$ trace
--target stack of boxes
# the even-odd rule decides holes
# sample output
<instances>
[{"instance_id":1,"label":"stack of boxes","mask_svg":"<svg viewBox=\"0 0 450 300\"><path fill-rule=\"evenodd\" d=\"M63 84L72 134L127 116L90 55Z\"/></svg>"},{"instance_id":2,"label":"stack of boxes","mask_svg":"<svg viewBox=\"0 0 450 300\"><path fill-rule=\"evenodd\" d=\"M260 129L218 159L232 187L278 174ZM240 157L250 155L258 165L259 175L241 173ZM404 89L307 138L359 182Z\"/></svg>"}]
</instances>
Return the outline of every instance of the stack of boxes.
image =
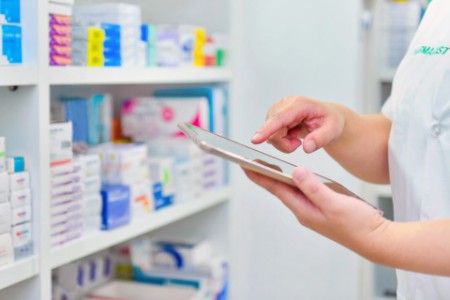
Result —
<instances>
[{"instance_id":1,"label":"stack of boxes","mask_svg":"<svg viewBox=\"0 0 450 300\"><path fill-rule=\"evenodd\" d=\"M21 7L20 0L1 0L0 3L0 65L21 64L22 62L22 38L21 15Z\"/></svg>"},{"instance_id":2,"label":"stack of boxes","mask_svg":"<svg viewBox=\"0 0 450 300\"><path fill-rule=\"evenodd\" d=\"M104 23L101 25L105 32L105 38L103 46L104 66L109 67L117 67L122 65L121 52L121 29L120 25L116 24L110 24Z\"/></svg>"},{"instance_id":3,"label":"stack of boxes","mask_svg":"<svg viewBox=\"0 0 450 300\"><path fill-rule=\"evenodd\" d=\"M150 140L147 144L149 153L150 161L161 164L160 168L164 168L164 161L170 160L172 163L173 177L176 180L172 180L174 185L175 202L180 203L195 199L201 196L203 191L203 163L204 153L194 144L189 142L183 138L162 138L155 140ZM155 203L164 203L164 206L158 205L157 209L172 204L161 200ZM163 189L165 197L170 196L170 188Z\"/></svg>"},{"instance_id":4,"label":"stack of boxes","mask_svg":"<svg viewBox=\"0 0 450 300\"><path fill-rule=\"evenodd\" d=\"M85 154L75 157L74 164L74 171L77 175L76 178L83 187L82 211L83 229L83 234L89 234L100 230L102 221L101 218L102 203L101 190L101 164L99 155L91 154Z\"/></svg>"},{"instance_id":5,"label":"stack of boxes","mask_svg":"<svg viewBox=\"0 0 450 300\"><path fill-rule=\"evenodd\" d=\"M11 230L11 223L12 215L11 204L9 201L9 177L6 171L5 150L5 138L0 136L0 266L11 263L14 261L13 245L12 241Z\"/></svg>"},{"instance_id":6,"label":"stack of boxes","mask_svg":"<svg viewBox=\"0 0 450 300\"><path fill-rule=\"evenodd\" d=\"M120 58L121 66L145 66L147 50L146 44L141 39L141 8L136 5L121 3L106 3L104 4L91 4L76 6L75 12L76 18L82 22L106 24L102 26L108 26L111 31L109 38L105 40L105 47L110 58L117 61L120 53ZM112 29L113 24L120 26L120 35L117 34L116 29Z\"/></svg>"},{"instance_id":7,"label":"stack of boxes","mask_svg":"<svg viewBox=\"0 0 450 300\"><path fill-rule=\"evenodd\" d=\"M81 177L81 172L78 167L74 169L72 147L72 123L55 123L50 125L50 154L51 176L51 211L50 215L51 231L51 247L61 245L67 242L80 237L83 231L83 201L84 186L79 178Z\"/></svg>"},{"instance_id":8,"label":"stack of boxes","mask_svg":"<svg viewBox=\"0 0 450 300\"><path fill-rule=\"evenodd\" d=\"M33 251L33 247L31 225L31 218L32 214L31 205L30 176L29 177L27 162L25 157L13 157L5 158L5 138L0 137L0 266L31 255Z\"/></svg>"},{"instance_id":9,"label":"stack of boxes","mask_svg":"<svg viewBox=\"0 0 450 300\"><path fill-rule=\"evenodd\" d=\"M7 160L7 167L9 175L10 195L10 199L12 211L11 226L12 224L12 236L14 251L15 260L30 256L33 251L33 245L31 235L31 219L32 215L31 202L30 175L29 174L27 161L25 157L9 157Z\"/></svg>"},{"instance_id":10,"label":"stack of boxes","mask_svg":"<svg viewBox=\"0 0 450 300\"><path fill-rule=\"evenodd\" d=\"M168 174L174 174L176 189L176 201L181 201L198 198L203 192L223 186L225 179L225 166L222 159L204 154L198 147L191 143L177 127L178 122L188 121L202 128L210 129L215 122L215 118L211 118L211 113L214 109L206 97L194 97L178 98L135 98L125 101L122 108L122 132L136 142L146 142L149 150L150 161L160 165L159 169L171 170ZM171 186L166 179L151 171L153 182L162 182L162 186ZM156 209L171 204L170 199L158 201L155 195L156 203L163 203L163 206L156 204ZM164 198L174 194L171 188L163 189ZM167 160L171 160L172 168L167 167L171 164Z\"/></svg>"},{"instance_id":11,"label":"stack of boxes","mask_svg":"<svg viewBox=\"0 0 450 300\"><path fill-rule=\"evenodd\" d=\"M111 280L113 276L114 264L113 255L107 250L85 258L79 261L69 263L60 267L53 272L52 281L52 300L66 300L85 299L85 294L94 288Z\"/></svg>"},{"instance_id":12,"label":"stack of boxes","mask_svg":"<svg viewBox=\"0 0 450 300\"><path fill-rule=\"evenodd\" d=\"M51 66L66 66L72 64L72 26L73 0L51 0L49 3L49 22L50 34L49 38L50 56L49 61Z\"/></svg>"},{"instance_id":13,"label":"stack of boxes","mask_svg":"<svg viewBox=\"0 0 450 300\"><path fill-rule=\"evenodd\" d=\"M85 66L94 67L102 67L104 63L103 44L105 40L105 31L101 27L95 26L85 25L81 23L77 23L73 28L73 41L72 45L73 51L73 65Z\"/></svg>"},{"instance_id":14,"label":"stack of boxes","mask_svg":"<svg viewBox=\"0 0 450 300\"><path fill-rule=\"evenodd\" d=\"M141 26L141 40L144 44L145 42L146 52L146 65L150 67L154 67L158 66L157 45L157 28L155 25L143 24Z\"/></svg>"},{"instance_id":15,"label":"stack of boxes","mask_svg":"<svg viewBox=\"0 0 450 300\"><path fill-rule=\"evenodd\" d=\"M112 116L113 116L112 107L112 97L108 94L95 94L89 97L61 97L59 101L55 101L51 103L51 109L52 119L57 121L64 122L71 121L73 125L74 143L82 142L91 145L98 145L98 144L110 142L111 138Z\"/></svg>"},{"instance_id":16,"label":"stack of boxes","mask_svg":"<svg viewBox=\"0 0 450 300\"><path fill-rule=\"evenodd\" d=\"M74 6L74 0L50 0L49 4L50 18L50 65L68 65L91 66L95 67L106 66L116 67L123 66L177 67L190 66L202 67L207 66L223 66L226 47L226 36L219 34L210 34L202 27L187 25L157 25L141 24L141 8L137 5L125 3L106 3L86 4ZM14 51L9 51L10 55L18 53L14 47ZM21 0L13 0L9 2L17 2ZM0 24L2 19L0 14Z\"/></svg>"},{"instance_id":17,"label":"stack of boxes","mask_svg":"<svg viewBox=\"0 0 450 300\"><path fill-rule=\"evenodd\" d=\"M102 180L104 185L102 189L104 207L110 203L110 199L104 196L109 196L111 190L115 190L118 194L118 187L126 187L129 192L129 205L131 209L130 214L134 220L148 216L153 210L154 206L154 202L151 190L151 183L149 177L149 173L147 161L147 149L146 145L129 144L127 145L107 145L94 148L90 151L100 154L102 159ZM104 229L111 229L108 225L109 216L106 215L111 212L106 212L104 208L103 223ZM121 192L125 193L125 189Z\"/></svg>"}]
</instances>

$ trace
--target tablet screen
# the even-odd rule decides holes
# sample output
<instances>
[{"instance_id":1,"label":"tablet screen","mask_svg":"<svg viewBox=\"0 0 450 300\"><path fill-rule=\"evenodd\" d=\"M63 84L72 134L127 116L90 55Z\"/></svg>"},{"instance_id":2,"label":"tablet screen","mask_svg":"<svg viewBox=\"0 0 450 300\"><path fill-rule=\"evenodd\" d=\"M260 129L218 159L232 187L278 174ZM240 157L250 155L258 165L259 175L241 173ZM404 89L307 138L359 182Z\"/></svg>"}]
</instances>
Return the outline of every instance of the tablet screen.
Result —
<instances>
[{"instance_id":1,"label":"tablet screen","mask_svg":"<svg viewBox=\"0 0 450 300\"><path fill-rule=\"evenodd\" d=\"M231 154L238 155L249 160L256 162L285 174L291 176L296 166L292 164L261 152L257 150L236 142L189 124L185 124L186 127L195 134L198 141L204 141L209 145L230 153ZM325 177L315 174L320 177L322 182L333 182Z\"/></svg>"}]
</instances>

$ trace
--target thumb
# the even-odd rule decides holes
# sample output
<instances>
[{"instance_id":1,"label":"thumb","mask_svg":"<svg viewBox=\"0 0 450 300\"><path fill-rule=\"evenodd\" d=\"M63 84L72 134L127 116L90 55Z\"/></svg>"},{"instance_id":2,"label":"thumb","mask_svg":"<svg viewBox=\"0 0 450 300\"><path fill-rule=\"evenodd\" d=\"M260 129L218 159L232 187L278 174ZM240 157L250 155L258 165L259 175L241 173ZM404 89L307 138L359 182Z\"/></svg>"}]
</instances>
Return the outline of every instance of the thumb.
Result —
<instances>
[{"instance_id":1,"label":"thumb","mask_svg":"<svg viewBox=\"0 0 450 300\"><path fill-rule=\"evenodd\" d=\"M304 139L303 144L303 148L306 153L311 153L327 145L331 142L337 137L336 128L330 124L325 126L320 127L308 134Z\"/></svg>"},{"instance_id":2,"label":"thumb","mask_svg":"<svg viewBox=\"0 0 450 300\"><path fill-rule=\"evenodd\" d=\"M295 183L301 192L314 204L318 207L322 207L328 203L330 199L331 199L335 196L333 191L328 188L325 184L321 182L317 176L310 171L305 168L301 167L296 167L293 173L293 179Z\"/></svg>"}]
</instances>

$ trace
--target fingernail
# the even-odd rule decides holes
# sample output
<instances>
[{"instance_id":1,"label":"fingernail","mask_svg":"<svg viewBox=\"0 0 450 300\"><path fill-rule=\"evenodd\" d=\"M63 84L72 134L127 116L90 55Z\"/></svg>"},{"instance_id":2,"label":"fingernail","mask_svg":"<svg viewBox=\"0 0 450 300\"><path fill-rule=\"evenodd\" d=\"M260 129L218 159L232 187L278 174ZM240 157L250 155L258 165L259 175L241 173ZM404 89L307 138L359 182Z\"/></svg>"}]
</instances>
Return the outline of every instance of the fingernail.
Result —
<instances>
[{"instance_id":1,"label":"fingernail","mask_svg":"<svg viewBox=\"0 0 450 300\"><path fill-rule=\"evenodd\" d=\"M293 177L295 181L299 181L303 180L306 176L307 173L305 168L300 167L296 167L298 168L295 168L293 173Z\"/></svg>"},{"instance_id":2,"label":"fingernail","mask_svg":"<svg viewBox=\"0 0 450 300\"><path fill-rule=\"evenodd\" d=\"M258 131L253 137L252 140L259 140L262 136Z\"/></svg>"},{"instance_id":3,"label":"fingernail","mask_svg":"<svg viewBox=\"0 0 450 300\"><path fill-rule=\"evenodd\" d=\"M308 152L312 152L316 150L316 145L314 141L312 140L308 140L306 141L305 141L303 146L304 150L306 150Z\"/></svg>"}]
</instances>

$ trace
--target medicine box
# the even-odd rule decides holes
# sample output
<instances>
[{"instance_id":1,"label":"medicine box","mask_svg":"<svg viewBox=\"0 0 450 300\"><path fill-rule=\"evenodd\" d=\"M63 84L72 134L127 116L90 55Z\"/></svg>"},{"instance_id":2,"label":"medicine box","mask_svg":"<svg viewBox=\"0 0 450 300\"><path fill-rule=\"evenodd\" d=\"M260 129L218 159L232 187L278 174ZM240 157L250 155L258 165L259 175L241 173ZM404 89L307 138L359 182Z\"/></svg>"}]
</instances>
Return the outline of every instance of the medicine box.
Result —
<instances>
[{"instance_id":1,"label":"medicine box","mask_svg":"<svg viewBox=\"0 0 450 300\"><path fill-rule=\"evenodd\" d=\"M9 197L9 193L10 188L9 187L9 176L7 172L1 172L0 175L0 203L7 202Z\"/></svg>"},{"instance_id":2,"label":"medicine box","mask_svg":"<svg viewBox=\"0 0 450 300\"><path fill-rule=\"evenodd\" d=\"M21 224L27 222L29 222L31 219L32 212L30 204L26 206L19 207L12 209L12 224L13 226Z\"/></svg>"},{"instance_id":3,"label":"medicine box","mask_svg":"<svg viewBox=\"0 0 450 300\"><path fill-rule=\"evenodd\" d=\"M103 201L102 208L102 229L107 230L113 229L127 224L130 222L130 190L128 186L120 185L104 185L101 192Z\"/></svg>"},{"instance_id":4,"label":"medicine box","mask_svg":"<svg viewBox=\"0 0 450 300\"><path fill-rule=\"evenodd\" d=\"M5 202L0 204L0 234L6 233L11 231L11 216L12 218L11 211L11 205L9 202Z\"/></svg>"},{"instance_id":5,"label":"medicine box","mask_svg":"<svg viewBox=\"0 0 450 300\"><path fill-rule=\"evenodd\" d=\"M28 161L27 157L23 156L18 156L20 157L7 157L6 160L6 164L8 173L14 173L23 172L28 170Z\"/></svg>"},{"instance_id":6,"label":"medicine box","mask_svg":"<svg viewBox=\"0 0 450 300\"><path fill-rule=\"evenodd\" d=\"M21 0L0 0L0 24L11 23L15 23L17 24L21 22Z\"/></svg>"},{"instance_id":7,"label":"medicine box","mask_svg":"<svg viewBox=\"0 0 450 300\"><path fill-rule=\"evenodd\" d=\"M14 226L12 228L12 234L13 246L14 248L21 247L31 242L31 224L29 223L25 223L20 225Z\"/></svg>"},{"instance_id":8,"label":"medicine box","mask_svg":"<svg viewBox=\"0 0 450 300\"><path fill-rule=\"evenodd\" d=\"M101 177L99 176L89 176L91 177L86 177L83 182L84 184L84 193L87 195L95 194L99 194L99 193L101 189Z\"/></svg>"},{"instance_id":9,"label":"medicine box","mask_svg":"<svg viewBox=\"0 0 450 300\"><path fill-rule=\"evenodd\" d=\"M118 145L106 147L101 147L90 150L102 154L102 179L104 183L113 184L123 184L128 185L140 180L147 179L149 178L147 163L147 149L146 145L128 144L130 145Z\"/></svg>"},{"instance_id":10,"label":"medicine box","mask_svg":"<svg viewBox=\"0 0 450 300\"><path fill-rule=\"evenodd\" d=\"M130 190L132 210L132 217L135 218L145 217L154 210L154 198L152 193L151 184L150 180L142 180L144 181L137 182L130 185Z\"/></svg>"},{"instance_id":11,"label":"medicine box","mask_svg":"<svg viewBox=\"0 0 450 300\"><path fill-rule=\"evenodd\" d=\"M48 5L48 11L50 15L73 16L73 5L69 5L65 3L61 3L49 2Z\"/></svg>"},{"instance_id":12,"label":"medicine box","mask_svg":"<svg viewBox=\"0 0 450 300\"><path fill-rule=\"evenodd\" d=\"M131 137L136 141L148 141L149 139L169 137L184 137L184 134L178 129L177 124L181 122L188 122L202 128L209 129L209 110L207 98L190 98L186 99L180 98L163 98L159 99L142 97L143 98L135 98L127 100L122 107L122 119L123 133L127 136Z\"/></svg>"},{"instance_id":13,"label":"medicine box","mask_svg":"<svg viewBox=\"0 0 450 300\"><path fill-rule=\"evenodd\" d=\"M84 196L84 198L82 202L83 210L83 215L86 216L98 215L99 216L101 215L102 207L102 197L100 193L98 191L98 194L88 195L90 196Z\"/></svg>"},{"instance_id":14,"label":"medicine box","mask_svg":"<svg viewBox=\"0 0 450 300\"><path fill-rule=\"evenodd\" d=\"M11 204L12 208L16 208L26 206L31 204L31 190L29 189L22 189L24 190L13 191L11 192L9 197Z\"/></svg>"},{"instance_id":15,"label":"medicine box","mask_svg":"<svg viewBox=\"0 0 450 300\"><path fill-rule=\"evenodd\" d=\"M50 161L52 166L58 165L68 161L72 161L73 158L72 145L73 127L71 122L66 122L62 123L54 123L50 124Z\"/></svg>"},{"instance_id":16,"label":"medicine box","mask_svg":"<svg viewBox=\"0 0 450 300\"><path fill-rule=\"evenodd\" d=\"M82 175L86 177L95 176L99 176L101 173L101 165L100 156L97 154L85 154L75 157L75 161L79 163L81 169Z\"/></svg>"},{"instance_id":17,"label":"medicine box","mask_svg":"<svg viewBox=\"0 0 450 300\"><path fill-rule=\"evenodd\" d=\"M3 233L5 234L0 234L0 266L12 263L14 260L13 248L11 234L9 233Z\"/></svg>"},{"instance_id":18,"label":"medicine box","mask_svg":"<svg viewBox=\"0 0 450 300\"><path fill-rule=\"evenodd\" d=\"M172 240L174 241L166 240L155 240L152 244L152 261L155 267L175 269L191 268L195 266L199 266L208 262L212 256L212 248L210 243L205 241L193 242L178 240L180 241Z\"/></svg>"},{"instance_id":19,"label":"medicine box","mask_svg":"<svg viewBox=\"0 0 450 300\"><path fill-rule=\"evenodd\" d=\"M14 256L15 260L19 260L30 256L33 254L33 241L31 240L30 242L22 246L14 248Z\"/></svg>"},{"instance_id":20,"label":"medicine box","mask_svg":"<svg viewBox=\"0 0 450 300\"><path fill-rule=\"evenodd\" d=\"M30 179L29 172L19 172L21 173L17 173L11 174L9 175L9 179L10 191L14 191L26 189L30 188Z\"/></svg>"},{"instance_id":21,"label":"medicine box","mask_svg":"<svg viewBox=\"0 0 450 300\"><path fill-rule=\"evenodd\" d=\"M176 186L175 173L174 166L175 162L173 158L166 157L150 158L149 161L149 170L151 182L153 183L153 195L155 203L154 205L156 210L157 210L170 205L173 204L174 199L176 190Z\"/></svg>"},{"instance_id":22,"label":"medicine box","mask_svg":"<svg viewBox=\"0 0 450 300\"><path fill-rule=\"evenodd\" d=\"M22 64L22 30L21 26L15 25L4 24L0 24L0 65L18 64Z\"/></svg>"}]
</instances>

